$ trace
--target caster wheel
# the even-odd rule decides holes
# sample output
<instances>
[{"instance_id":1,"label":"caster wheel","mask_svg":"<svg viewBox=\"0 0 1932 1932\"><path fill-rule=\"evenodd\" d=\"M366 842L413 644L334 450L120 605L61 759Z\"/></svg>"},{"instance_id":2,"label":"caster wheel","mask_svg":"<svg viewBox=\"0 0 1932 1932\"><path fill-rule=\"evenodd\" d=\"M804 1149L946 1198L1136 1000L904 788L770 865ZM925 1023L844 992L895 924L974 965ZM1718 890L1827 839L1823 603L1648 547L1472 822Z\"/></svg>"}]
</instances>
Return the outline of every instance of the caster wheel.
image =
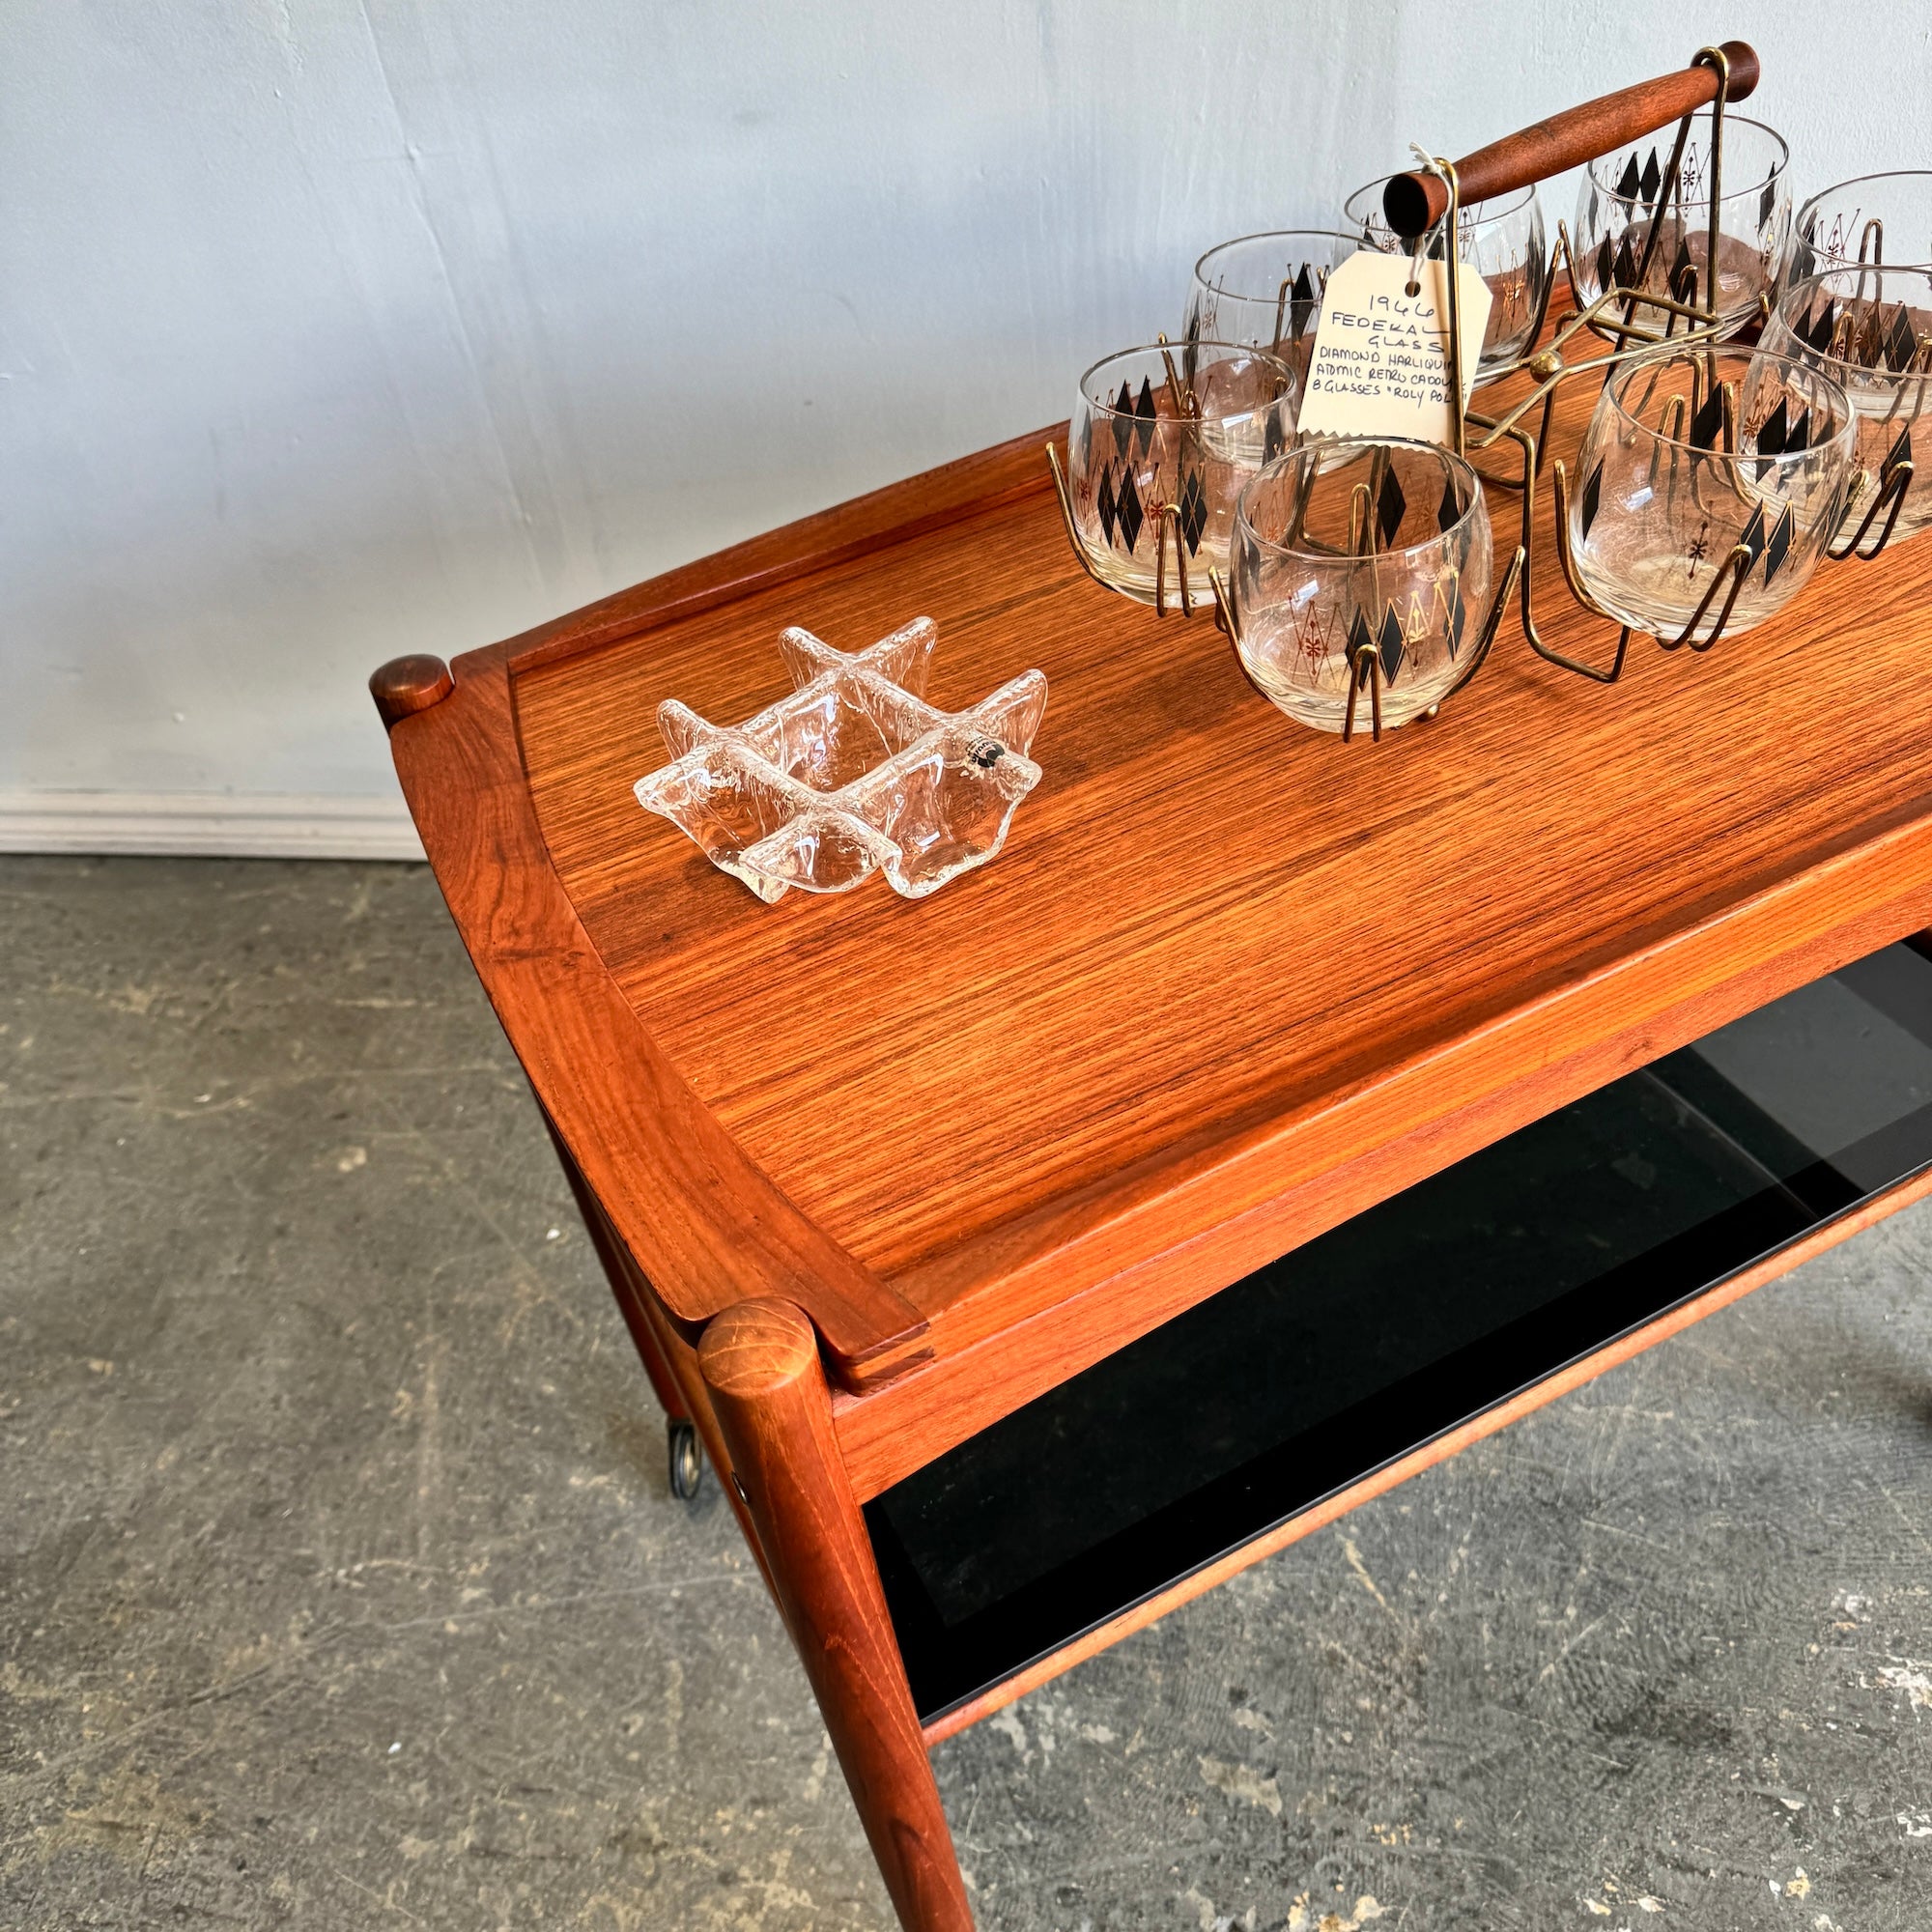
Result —
<instances>
[{"instance_id":1,"label":"caster wheel","mask_svg":"<svg viewBox=\"0 0 1932 1932\"><path fill-rule=\"evenodd\" d=\"M688 1503L699 1492L704 1465L701 1445L694 1425L689 1420L672 1420L668 1427L669 1486L673 1496Z\"/></svg>"}]
</instances>

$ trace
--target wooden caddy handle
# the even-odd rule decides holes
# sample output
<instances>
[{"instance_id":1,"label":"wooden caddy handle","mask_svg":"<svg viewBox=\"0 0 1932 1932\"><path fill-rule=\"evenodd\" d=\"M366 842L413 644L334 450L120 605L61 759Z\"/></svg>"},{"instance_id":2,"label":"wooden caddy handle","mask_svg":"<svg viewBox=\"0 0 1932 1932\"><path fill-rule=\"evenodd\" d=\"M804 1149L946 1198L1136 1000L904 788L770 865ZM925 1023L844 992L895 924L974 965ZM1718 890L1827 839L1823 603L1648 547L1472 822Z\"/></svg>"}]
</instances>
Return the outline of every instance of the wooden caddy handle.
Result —
<instances>
[{"instance_id":1,"label":"wooden caddy handle","mask_svg":"<svg viewBox=\"0 0 1932 1932\"><path fill-rule=\"evenodd\" d=\"M1714 100L1719 86L1716 67L1701 64L1615 92L1553 116L1472 153L1455 164L1463 206L1505 194L1593 159L1663 128ZM1416 237L1441 219L1447 209L1447 184L1432 173L1413 171L1393 176L1384 189L1384 214L1391 228L1404 239ZM1743 100L1753 92L1761 75L1758 55L1747 43L1731 40L1720 46L1729 66L1725 101Z\"/></svg>"}]
</instances>

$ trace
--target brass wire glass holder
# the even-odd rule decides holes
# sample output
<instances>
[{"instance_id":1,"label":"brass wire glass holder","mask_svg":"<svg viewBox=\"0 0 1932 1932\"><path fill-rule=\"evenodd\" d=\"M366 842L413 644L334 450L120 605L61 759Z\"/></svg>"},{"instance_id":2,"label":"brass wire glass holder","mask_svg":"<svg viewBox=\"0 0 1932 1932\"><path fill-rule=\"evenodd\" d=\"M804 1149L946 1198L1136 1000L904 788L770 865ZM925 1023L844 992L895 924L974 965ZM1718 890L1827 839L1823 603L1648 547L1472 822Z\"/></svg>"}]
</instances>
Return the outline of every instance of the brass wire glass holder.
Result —
<instances>
[{"instance_id":1,"label":"brass wire glass holder","mask_svg":"<svg viewBox=\"0 0 1932 1932\"><path fill-rule=\"evenodd\" d=\"M1856 560L1868 562L1880 554L1889 543L1915 472L1914 460L1905 456L1887 463L1881 473L1879 491L1855 533L1841 545L1828 544L1824 554L1833 561ZM1877 541L1866 548L1861 548L1880 512L1889 510ZM1857 509L1864 480L1861 475L1840 526L1840 531Z\"/></svg>"},{"instance_id":2,"label":"brass wire glass holder","mask_svg":"<svg viewBox=\"0 0 1932 1932\"><path fill-rule=\"evenodd\" d=\"M1341 740L1345 745L1353 742L1360 692L1369 692L1372 741L1379 744L1382 733L1382 668L1380 654L1373 640L1366 639L1353 644L1348 652L1349 689ZM1442 702L1465 686L1482 667L1493 643L1503 611L1525 565L1526 552L1519 545L1492 594L1466 666L1423 715L1434 718ZM1235 660L1249 683L1254 686L1237 649L1243 633L1234 587L1211 566L1208 576L1214 603L1216 628L1236 647ZM1374 518L1364 517L1355 554L1366 557L1375 554ZM1264 699L1269 695L1253 686Z\"/></svg>"},{"instance_id":3,"label":"brass wire glass holder","mask_svg":"<svg viewBox=\"0 0 1932 1932\"><path fill-rule=\"evenodd\" d=\"M1715 350L1728 329L1719 289L1725 103L1756 84L1756 56L1741 43L1701 47L1689 66L1711 71L1715 92L1680 116L1654 198L1643 184L1651 223L1634 261L1628 246L1612 261L1630 273L1578 306L1577 253L1567 223L1560 219L1528 346L1514 361L1484 375L1485 388L1526 376L1529 392L1494 412L1471 408L1461 382L1463 321L1459 283L1462 185L1456 163L1417 149L1416 185L1432 175L1442 184L1441 213L1413 239L1413 285L1425 260L1439 256L1445 265L1451 449L1473 467L1485 487L1520 493L1520 535L1478 629L1476 648L1444 697L1467 684L1490 655L1506 599L1517 597L1523 639L1543 661L1594 683L1614 683L1622 676L1636 625L1626 622L1590 592L1578 567L1570 528L1571 486L1565 463L1555 461L1552 495L1556 560L1565 583L1580 609L1620 627L1608 666L1592 665L1557 649L1542 637L1535 614L1534 535L1558 391L1577 378L1596 377L1605 390L1629 365L1703 351L1710 358L1709 380L1694 386L1690 408L1673 398L1665 414L1668 435L1692 427L1691 489L1703 490L1698 456L1704 449L1735 468L1744 461L1736 385L1718 381ZM1817 554L1833 561L1877 558L1891 536L1915 473L1909 448L1858 474ZM1722 556L1688 621L1653 631L1661 649L1705 654L1722 639L1764 545L1739 540ZM1684 245L1685 160L1699 114L1711 116L1705 192L1709 211L1701 267ZM1341 736L1352 741L1360 693L1367 692L1372 739L1381 737L1383 668L1376 651L1360 643L1350 648L1348 709ZM1211 567L1208 572L1216 626L1238 646L1243 633L1234 584ZM1058 452L1049 444L1048 457L1068 539L1086 574L1102 582L1085 552ZM1679 253L1664 293L1646 287L1667 228L1660 213L1676 199ZM1166 544L1174 508L1155 509L1160 572L1155 614L1168 611ZM1179 609L1189 616L1196 602L1178 527L1174 536ZM1572 299L1546 341L1544 334L1559 268ZM1516 450L1515 473L1485 469L1476 459L1508 444ZM1375 519L1359 518L1360 555L1374 554ZM1604 346L1602 354L1572 355L1585 336ZM1169 364L1179 412L1186 397ZM1919 350L1932 375L1932 336ZM1759 295L1759 320L1770 316L1771 300ZM1679 79L1673 107L1687 97ZM1733 55L1743 64L1735 89Z\"/></svg>"},{"instance_id":4,"label":"brass wire glass holder","mask_svg":"<svg viewBox=\"0 0 1932 1932\"><path fill-rule=\"evenodd\" d=\"M1256 478L1241 497L1228 573L1209 568L1217 628L1231 639L1238 667L1257 692L1293 720L1352 741L1365 713L1374 739L1406 721L1435 716L1442 702L1473 678L1489 655L1522 561L1519 554L1493 579L1492 535L1482 485L1466 463L1434 442L1417 440L1337 437L1313 440ZM1390 719L1388 701L1397 676L1405 677Z\"/></svg>"},{"instance_id":5,"label":"brass wire glass holder","mask_svg":"<svg viewBox=\"0 0 1932 1932\"><path fill-rule=\"evenodd\" d=\"M1533 551L1537 485L1545 463L1557 390L1571 378L1601 373L1605 387L1622 365L1717 342L1722 329L1714 272L1701 277L1694 262L1680 270L1670 297L1642 288L1663 232L1654 220L1634 274L1635 287L1606 287L1595 299L1560 318L1552 336L1493 375L1492 383L1526 374L1535 384L1528 395L1495 417L1465 409L1460 380L1448 384L1456 452L1474 462L1466 431L1481 431L1474 452L1489 450L1505 439L1518 444L1522 468L1516 478L1478 469L1486 484L1521 491L1521 534L1511 575L1519 578L1522 635L1544 661L1594 682L1613 683L1622 675L1634 627L1623 623L1589 594L1578 577L1570 538L1566 468L1557 461L1553 496L1555 547L1566 584L1580 607L1621 628L1615 654L1607 668L1588 665L1548 645L1535 622ZM1849 541L1838 541L1870 484L1861 474L1824 550L1830 559L1870 561L1882 553L1894 526L1914 471L1908 455L1884 466L1873 500ZM1754 554L1742 543L1726 554L1690 620L1672 638L1657 637L1661 648L1708 652L1724 633ZM1690 65L1711 68L1718 82L1713 101L1707 268L1716 269L1721 198L1722 118L1731 63L1722 47L1705 46ZM1439 224L1417 239L1418 266L1440 229L1446 262L1460 213L1460 185L1454 163L1428 156L1423 166L1445 183L1448 205ZM1655 206L1663 207L1681 181L1682 161L1698 111L1694 109L1680 119ZM1460 373L1461 315L1457 274L1446 274L1450 368ZM1544 307L1560 260L1567 286L1575 292L1575 253L1566 223L1559 221ZM1614 345L1606 354L1575 362L1565 359L1566 347L1586 331ZM1733 454L1737 445L1736 396L1722 387L1722 434ZM1662 333L1645 335L1635 325L1646 312ZM1722 601L1707 632L1696 636L1722 591ZM1875 541L1866 541L1881 511L1888 514ZM1521 425L1541 406L1535 434Z\"/></svg>"},{"instance_id":6,"label":"brass wire glass holder","mask_svg":"<svg viewBox=\"0 0 1932 1932\"><path fill-rule=\"evenodd\" d=\"M1132 450L1143 467L1138 488L1123 480L1113 525L1103 480L1097 513L1110 543L1117 526L1134 554L1142 528L1151 528L1152 584L1141 574L1137 585L1110 576L1096 557L1074 506L1084 467L1091 467L1093 444L1078 440L1070 423L1067 461L1050 441L1046 449L1065 531L1083 571L1103 587L1151 605L1157 619L1176 610L1187 619L1203 601L1200 578L1219 541L1208 536L1229 515L1242 479L1294 441L1290 405L1299 392L1292 367L1258 347L1190 334L1183 345L1172 345L1164 331L1147 348L1120 352L1094 368L1157 356L1157 370L1145 375L1137 402L1123 389L1120 403L1109 403L1124 479ZM1094 369L1082 381L1082 409L1091 408L1086 389ZM1092 417L1080 417L1081 436L1092 436ZM1235 370L1233 385L1221 379Z\"/></svg>"},{"instance_id":7,"label":"brass wire glass holder","mask_svg":"<svg viewBox=\"0 0 1932 1932\"><path fill-rule=\"evenodd\" d=\"M1722 131L1730 73L1730 58L1722 47L1706 45L1694 56L1691 66L1711 68L1717 77L1717 89L1711 106L1711 170L1709 183L1705 287L1706 301L1699 312L1713 327L1719 327L1718 281L1722 198ZM1668 162L1662 177L1653 211L1660 211L1682 192L1684 156L1696 117L1695 109L1680 120ZM1654 213L1634 277L1635 290L1642 290L1664 232ZM1634 300L1627 304L1623 326L1591 324L1601 333L1614 336L1620 347L1627 345L1634 311ZM1682 300L1681 282L1687 275L1692 288L1700 281L1694 265L1688 262L1669 278L1673 297ZM1574 271L1575 259L1565 228L1562 232L1567 272Z\"/></svg>"}]
</instances>

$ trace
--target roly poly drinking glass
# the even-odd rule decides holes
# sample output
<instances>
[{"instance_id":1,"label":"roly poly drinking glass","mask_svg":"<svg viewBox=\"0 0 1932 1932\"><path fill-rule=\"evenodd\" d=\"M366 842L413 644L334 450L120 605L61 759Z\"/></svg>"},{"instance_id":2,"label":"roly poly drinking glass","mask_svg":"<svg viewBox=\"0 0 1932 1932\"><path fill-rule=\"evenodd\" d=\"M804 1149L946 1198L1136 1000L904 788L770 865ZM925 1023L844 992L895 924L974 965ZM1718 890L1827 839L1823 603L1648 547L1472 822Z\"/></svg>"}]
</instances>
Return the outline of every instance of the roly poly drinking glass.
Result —
<instances>
[{"instance_id":1,"label":"roly poly drinking glass","mask_svg":"<svg viewBox=\"0 0 1932 1932\"><path fill-rule=\"evenodd\" d=\"M1324 438L1310 441L1262 471L1241 494L1233 544L1230 604L1236 646L1250 679L1284 714L1318 729L1339 732L1370 722L1389 729L1438 704L1470 670L1489 599L1492 561L1490 524L1479 481L1467 462L1435 445L1419 441Z\"/></svg>"},{"instance_id":2,"label":"roly poly drinking glass","mask_svg":"<svg viewBox=\"0 0 1932 1932\"><path fill-rule=\"evenodd\" d=\"M1485 379L1520 356L1528 347L1544 310L1550 267L1544 222L1536 188L1532 185L1459 210L1459 259L1481 273L1492 297L1478 369L1478 380ZM1382 213L1386 177L1356 190L1345 204L1344 217L1352 226L1359 244L1383 253L1411 253L1416 243L1396 234ZM1442 246L1438 236L1432 245L1432 254L1439 259Z\"/></svg>"},{"instance_id":3,"label":"roly poly drinking glass","mask_svg":"<svg viewBox=\"0 0 1932 1932\"><path fill-rule=\"evenodd\" d=\"M1932 169L1875 174L1837 184L1811 196L1797 213L1787 284L1841 264L1879 263L1889 266L1932 268Z\"/></svg>"},{"instance_id":4,"label":"roly poly drinking glass","mask_svg":"<svg viewBox=\"0 0 1932 1932\"><path fill-rule=\"evenodd\" d=\"M1208 570L1225 568L1236 499L1245 482L1293 441L1300 386L1289 364L1251 345L1203 339L1126 350L1097 362L1081 377L1069 436L1067 513L1089 569L1102 582L1138 601L1185 611L1208 601Z\"/></svg>"},{"instance_id":5,"label":"roly poly drinking glass","mask_svg":"<svg viewBox=\"0 0 1932 1932\"><path fill-rule=\"evenodd\" d=\"M1706 648L1719 629L1740 633L1765 621L1800 591L1839 525L1853 477L1857 421L1843 388L1820 371L1785 355L1708 347L1650 355L1617 368L1600 396L1577 460L1577 482L1560 533L1583 591L1605 614L1673 646L1682 640Z\"/></svg>"},{"instance_id":6,"label":"roly poly drinking glass","mask_svg":"<svg viewBox=\"0 0 1932 1932\"><path fill-rule=\"evenodd\" d=\"M1709 122L1699 120L1688 140L1673 192L1664 193L1671 142L1653 139L1590 162L1579 186L1573 273L1578 301L1586 305L1613 285L1705 306L1711 237ZM1744 328L1776 288L1788 248L1791 213L1785 177L1789 150L1780 135L1759 123L1726 113L1722 122L1720 192L1718 201L1717 310L1726 338ZM1638 307L1631 319L1634 333L1662 336L1668 327L1664 315Z\"/></svg>"},{"instance_id":7,"label":"roly poly drinking glass","mask_svg":"<svg viewBox=\"0 0 1932 1932\"><path fill-rule=\"evenodd\" d=\"M1866 502L1875 502L1903 462L1915 465L1894 518L1885 515L1889 536L1909 536L1932 522L1932 421L1919 428L1932 401L1932 268L1869 267L1834 269L1788 286L1761 341L1764 350L1789 355L1826 375L1844 390L1858 418L1856 461L1866 479Z\"/></svg>"},{"instance_id":8,"label":"roly poly drinking glass","mask_svg":"<svg viewBox=\"0 0 1932 1932\"><path fill-rule=\"evenodd\" d=\"M1299 379L1305 374L1328 272L1360 245L1358 238L1328 230L1289 230L1251 235L1217 245L1200 258L1194 268L1184 327L1186 336L1257 346L1288 362Z\"/></svg>"}]
</instances>

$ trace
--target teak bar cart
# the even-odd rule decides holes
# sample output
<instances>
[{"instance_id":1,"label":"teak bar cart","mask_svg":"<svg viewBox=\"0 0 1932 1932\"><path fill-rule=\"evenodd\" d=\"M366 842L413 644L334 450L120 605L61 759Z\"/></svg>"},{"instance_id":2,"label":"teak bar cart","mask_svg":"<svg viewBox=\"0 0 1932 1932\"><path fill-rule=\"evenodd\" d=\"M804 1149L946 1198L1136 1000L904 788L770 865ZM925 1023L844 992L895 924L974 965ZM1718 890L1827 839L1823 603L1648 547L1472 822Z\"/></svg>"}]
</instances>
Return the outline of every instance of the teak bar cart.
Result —
<instances>
[{"instance_id":1,"label":"teak bar cart","mask_svg":"<svg viewBox=\"0 0 1932 1932\"><path fill-rule=\"evenodd\" d=\"M1251 690L1209 618L1165 621L1091 584L1066 548L1043 447L1052 432L1023 437L693 564L456 664L399 659L372 681L425 848L481 979L534 1088L618 1300L673 1431L696 1427L799 1649L901 1922L922 1932L972 1925L926 1747L1264 1556L1932 1188L1932 960L1908 942L1932 917L1932 544L1822 575L1782 616L1702 656L1643 652L1615 686L1585 686L1503 636L1483 674L1434 720L1351 747L1292 725ZM914 903L883 888L761 904L631 795L663 755L653 714L668 695L720 721L747 716L775 696L776 634L793 622L855 650L920 612L938 620L934 700L957 704L1037 663L1053 690L1035 753L1046 772L998 861ZM1596 621L1548 594L1545 635L1577 656L1605 649ZM1575 442L1588 395L1559 410L1553 445Z\"/></svg>"}]
</instances>

